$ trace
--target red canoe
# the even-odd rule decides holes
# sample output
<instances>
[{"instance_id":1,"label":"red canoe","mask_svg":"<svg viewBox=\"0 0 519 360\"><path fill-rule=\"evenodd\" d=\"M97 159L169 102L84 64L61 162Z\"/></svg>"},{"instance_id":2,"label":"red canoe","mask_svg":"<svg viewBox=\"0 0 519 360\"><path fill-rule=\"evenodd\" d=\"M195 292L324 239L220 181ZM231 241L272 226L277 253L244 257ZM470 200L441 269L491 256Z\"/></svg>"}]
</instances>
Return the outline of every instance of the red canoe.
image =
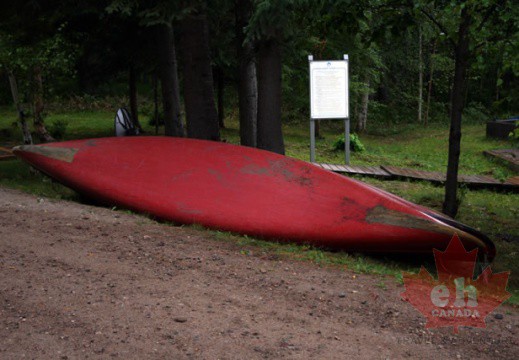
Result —
<instances>
[{"instance_id":1,"label":"red canoe","mask_svg":"<svg viewBox=\"0 0 519 360\"><path fill-rule=\"evenodd\" d=\"M71 141L32 146L23 146L13 149L16 155L52 178L81 193L106 203L154 215L158 218L186 224L198 223L208 227L270 239L286 240L351 251L382 252L430 253L433 248L443 250L456 232L467 249L479 248L489 261L496 255L494 245L488 238L479 232L431 210L414 204L366 184L316 167L308 163L262 150L215 142L167 137L123 137Z\"/></svg>"}]
</instances>

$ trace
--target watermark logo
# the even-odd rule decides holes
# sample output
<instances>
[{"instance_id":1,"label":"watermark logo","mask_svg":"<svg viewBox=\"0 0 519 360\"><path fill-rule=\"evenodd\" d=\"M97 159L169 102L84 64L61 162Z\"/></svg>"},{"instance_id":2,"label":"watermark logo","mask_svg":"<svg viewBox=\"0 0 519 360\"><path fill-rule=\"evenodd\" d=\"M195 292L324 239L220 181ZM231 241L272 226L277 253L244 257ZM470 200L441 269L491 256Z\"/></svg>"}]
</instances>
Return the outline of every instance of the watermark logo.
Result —
<instances>
[{"instance_id":1,"label":"watermark logo","mask_svg":"<svg viewBox=\"0 0 519 360\"><path fill-rule=\"evenodd\" d=\"M459 326L485 327L485 317L512 295L505 290L510 272L505 272L494 274L488 265L475 280L473 277L476 264L477 249L467 252L456 234L455 234L444 252L434 249L434 255L438 278L436 279L422 266L418 274L403 273L405 291L401 294L403 299L407 301L427 318L426 328L452 327L457 334Z\"/></svg>"}]
</instances>

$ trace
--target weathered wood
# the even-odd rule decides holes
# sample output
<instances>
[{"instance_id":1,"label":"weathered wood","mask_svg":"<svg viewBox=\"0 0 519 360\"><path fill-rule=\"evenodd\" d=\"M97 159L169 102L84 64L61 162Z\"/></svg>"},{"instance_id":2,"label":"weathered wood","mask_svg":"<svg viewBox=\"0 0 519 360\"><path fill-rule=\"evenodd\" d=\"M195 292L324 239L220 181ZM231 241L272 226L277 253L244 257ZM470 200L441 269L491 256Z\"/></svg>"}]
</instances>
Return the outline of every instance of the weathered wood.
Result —
<instances>
[{"instance_id":1,"label":"weathered wood","mask_svg":"<svg viewBox=\"0 0 519 360\"><path fill-rule=\"evenodd\" d=\"M485 155L492 158L496 158L504 162L508 167L514 171L519 172L519 149L500 149L498 150L492 150L484 151Z\"/></svg>"},{"instance_id":2,"label":"weathered wood","mask_svg":"<svg viewBox=\"0 0 519 360\"><path fill-rule=\"evenodd\" d=\"M497 120L498 121L491 121L487 122L486 127L486 137L491 138L503 139L508 140L510 132L514 131L517 127L514 122L505 121L501 121Z\"/></svg>"},{"instance_id":3,"label":"weathered wood","mask_svg":"<svg viewBox=\"0 0 519 360\"><path fill-rule=\"evenodd\" d=\"M9 160L15 158L15 155L13 154L11 149L4 147L0 146L0 161L3 160Z\"/></svg>"},{"instance_id":4,"label":"weathered wood","mask_svg":"<svg viewBox=\"0 0 519 360\"><path fill-rule=\"evenodd\" d=\"M375 166L357 166L345 165L325 164L315 163L313 164L327 170L340 173L358 174L360 175L381 176L385 177L392 176L388 172L384 171L381 167Z\"/></svg>"},{"instance_id":5,"label":"weathered wood","mask_svg":"<svg viewBox=\"0 0 519 360\"><path fill-rule=\"evenodd\" d=\"M425 171L414 169L410 169L391 166L353 166L319 163L312 164L327 170L339 173L381 177L388 179L410 179L426 181L441 184L445 183L446 177L444 173L438 172ZM511 178L503 182L488 176L480 175L460 175L458 177L458 182L473 188L490 188L515 190L519 190L519 177Z\"/></svg>"},{"instance_id":6,"label":"weathered wood","mask_svg":"<svg viewBox=\"0 0 519 360\"><path fill-rule=\"evenodd\" d=\"M407 178L428 181L438 183L444 183L446 179L445 173L416 170L389 166L382 166L382 168L395 177L400 178ZM519 188L517 184L509 180L502 182L489 176L479 175L464 175L460 174L457 179L459 183L462 183L472 187L487 187L508 188L512 189L515 188Z\"/></svg>"}]
</instances>

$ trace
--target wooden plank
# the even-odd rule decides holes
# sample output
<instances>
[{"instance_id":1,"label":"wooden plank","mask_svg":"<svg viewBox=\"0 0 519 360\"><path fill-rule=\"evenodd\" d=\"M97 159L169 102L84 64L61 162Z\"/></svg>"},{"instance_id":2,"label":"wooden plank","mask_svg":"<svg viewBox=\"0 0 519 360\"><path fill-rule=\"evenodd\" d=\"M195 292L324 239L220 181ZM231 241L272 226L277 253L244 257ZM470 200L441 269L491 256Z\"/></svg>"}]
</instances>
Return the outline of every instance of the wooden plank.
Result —
<instances>
[{"instance_id":1,"label":"wooden plank","mask_svg":"<svg viewBox=\"0 0 519 360\"><path fill-rule=\"evenodd\" d=\"M322 168L336 172L371 176L390 177L405 178L439 183L443 183L447 180L445 174L441 172L435 172L389 166L360 166L325 164L319 164ZM458 181L473 187L491 187L509 189L519 189L519 177L512 178L504 182L501 182L491 177L482 175L459 175Z\"/></svg>"},{"instance_id":2,"label":"wooden plank","mask_svg":"<svg viewBox=\"0 0 519 360\"><path fill-rule=\"evenodd\" d=\"M488 150L483 152L487 157L496 158L503 162L510 168L515 171L519 171L519 149L500 149L496 150Z\"/></svg>"},{"instance_id":3,"label":"wooden plank","mask_svg":"<svg viewBox=\"0 0 519 360\"><path fill-rule=\"evenodd\" d=\"M410 178L435 182L445 182L446 179L445 174L438 172L422 171L414 169L408 169L390 166L382 166L382 168L394 176L408 178ZM503 183L491 177L482 175L459 175L459 182L471 185L482 186L516 186L512 183Z\"/></svg>"},{"instance_id":4,"label":"wooden plank","mask_svg":"<svg viewBox=\"0 0 519 360\"><path fill-rule=\"evenodd\" d=\"M11 149L6 147L0 146L0 161L3 160L7 160L14 159L15 157L15 155L13 154Z\"/></svg>"},{"instance_id":5,"label":"wooden plank","mask_svg":"<svg viewBox=\"0 0 519 360\"><path fill-rule=\"evenodd\" d=\"M16 156L12 154L7 154L9 155L0 155L0 161L4 160L8 160L15 159L16 157Z\"/></svg>"},{"instance_id":6,"label":"wooden plank","mask_svg":"<svg viewBox=\"0 0 519 360\"><path fill-rule=\"evenodd\" d=\"M328 164L320 163L311 163L314 165L321 168L326 170L330 170L330 167L329 169Z\"/></svg>"},{"instance_id":7,"label":"wooden plank","mask_svg":"<svg viewBox=\"0 0 519 360\"><path fill-rule=\"evenodd\" d=\"M365 167L358 167L354 170L356 170L357 174L364 175L370 175L375 173L369 169Z\"/></svg>"},{"instance_id":8,"label":"wooden plank","mask_svg":"<svg viewBox=\"0 0 519 360\"><path fill-rule=\"evenodd\" d=\"M441 173L424 171L402 168L391 166L382 166L380 167L390 174L397 177L413 178L414 179L425 180L439 182L445 181L444 177Z\"/></svg>"},{"instance_id":9,"label":"wooden plank","mask_svg":"<svg viewBox=\"0 0 519 360\"><path fill-rule=\"evenodd\" d=\"M377 176L391 177L391 174L386 171L381 167L372 167L373 169L373 171L375 171Z\"/></svg>"},{"instance_id":10,"label":"wooden plank","mask_svg":"<svg viewBox=\"0 0 519 360\"><path fill-rule=\"evenodd\" d=\"M315 163L316 166L319 166L324 169L336 172L343 173L364 175L379 176L387 177L392 176L380 167L376 166L356 166L348 165L328 164L324 163L318 164L320 163Z\"/></svg>"}]
</instances>

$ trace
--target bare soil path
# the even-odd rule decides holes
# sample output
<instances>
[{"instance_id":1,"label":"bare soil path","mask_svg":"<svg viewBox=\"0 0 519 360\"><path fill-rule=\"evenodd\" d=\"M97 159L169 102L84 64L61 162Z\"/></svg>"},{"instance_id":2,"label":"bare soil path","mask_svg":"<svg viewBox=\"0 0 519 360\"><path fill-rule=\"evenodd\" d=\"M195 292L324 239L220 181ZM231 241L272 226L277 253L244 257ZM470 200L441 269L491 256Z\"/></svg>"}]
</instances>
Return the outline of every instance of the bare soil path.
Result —
<instances>
[{"instance_id":1,"label":"bare soil path","mask_svg":"<svg viewBox=\"0 0 519 360\"><path fill-rule=\"evenodd\" d=\"M256 248L246 251L231 242L217 239L209 232L157 223L140 216L71 202L42 199L16 191L0 188L0 359L38 358L61 359L89 358L250 359L273 358L302 359L340 359L447 358L511 359L519 356L519 310L504 305L487 318L487 329L463 328L457 336L448 328L430 331L423 328L425 320L410 304L401 300L399 295L405 288L386 278L386 289L379 287L381 278L373 275L356 275L352 272L266 255Z\"/></svg>"}]
</instances>

